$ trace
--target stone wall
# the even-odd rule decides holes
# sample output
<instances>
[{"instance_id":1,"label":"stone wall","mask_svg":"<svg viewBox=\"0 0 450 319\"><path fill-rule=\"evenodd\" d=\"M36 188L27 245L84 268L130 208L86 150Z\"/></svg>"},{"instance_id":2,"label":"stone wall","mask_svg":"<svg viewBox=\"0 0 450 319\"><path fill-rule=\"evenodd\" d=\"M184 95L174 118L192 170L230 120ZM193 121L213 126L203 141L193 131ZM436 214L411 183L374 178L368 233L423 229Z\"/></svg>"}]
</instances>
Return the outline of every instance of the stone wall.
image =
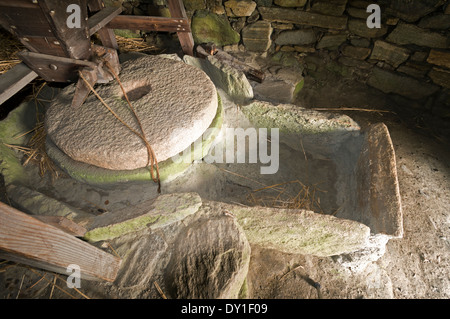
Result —
<instances>
[{"instance_id":1,"label":"stone wall","mask_svg":"<svg viewBox=\"0 0 450 319\"><path fill-rule=\"evenodd\" d=\"M184 0L185 7L192 22L192 31L196 43L213 42L227 51L240 51L255 52L286 61L294 61L321 51L332 55L332 68L345 75L350 74L371 86L386 93L392 93L395 98L407 105L428 110L441 117L450 118L450 5L448 0L390 0L374 1L351 0ZM168 15L164 0L135 0L123 3L124 8L130 13ZM381 8L381 28L369 29L366 22L368 16L367 7L376 2Z\"/></svg>"}]
</instances>

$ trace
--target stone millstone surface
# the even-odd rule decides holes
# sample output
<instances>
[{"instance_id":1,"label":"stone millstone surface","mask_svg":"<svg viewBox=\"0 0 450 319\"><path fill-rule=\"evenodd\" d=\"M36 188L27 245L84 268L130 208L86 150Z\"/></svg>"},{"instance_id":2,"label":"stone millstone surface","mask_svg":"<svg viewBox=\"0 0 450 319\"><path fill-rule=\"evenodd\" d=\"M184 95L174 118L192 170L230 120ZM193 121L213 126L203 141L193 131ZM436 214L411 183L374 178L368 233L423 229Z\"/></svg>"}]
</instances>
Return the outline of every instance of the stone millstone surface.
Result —
<instances>
[{"instance_id":1,"label":"stone millstone surface","mask_svg":"<svg viewBox=\"0 0 450 319\"><path fill-rule=\"evenodd\" d=\"M177 154L185 149L201 136L210 125L216 115L218 104L217 92L214 85L205 73L185 63L162 57L150 55L122 63L120 79L142 124L147 139L154 151L158 161L163 161ZM46 128L48 137L57 147L71 158L77 161L112 170L130 170L146 167L148 158L147 149L143 141L116 119L92 93L80 108L70 107L75 88L73 84L62 91L51 105L46 114ZM96 91L114 111L117 115L135 130L140 132L139 127L130 109L116 80L109 83L96 86Z\"/></svg>"}]
</instances>

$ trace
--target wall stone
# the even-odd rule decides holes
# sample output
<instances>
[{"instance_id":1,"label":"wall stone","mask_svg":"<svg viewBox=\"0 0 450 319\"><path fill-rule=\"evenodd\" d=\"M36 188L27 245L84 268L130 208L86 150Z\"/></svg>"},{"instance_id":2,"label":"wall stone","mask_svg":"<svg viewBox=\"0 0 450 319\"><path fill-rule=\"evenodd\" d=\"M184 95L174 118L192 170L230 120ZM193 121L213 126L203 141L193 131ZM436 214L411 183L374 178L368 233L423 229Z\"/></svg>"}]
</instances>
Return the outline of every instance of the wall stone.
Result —
<instances>
[{"instance_id":1,"label":"wall stone","mask_svg":"<svg viewBox=\"0 0 450 319\"><path fill-rule=\"evenodd\" d=\"M448 0L309 0L184 0L185 6L192 21L193 33L196 43L213 42L229 50L254 52L271 56L275 59L288 57L292 61L327 50L332 58L328 63L329 68L342 70L341 74L360 74L362 69L367 76L358 79L380 90L409 99L416 105L427 105L427 110L439 110L434 114L450 119L450 106L445 101L450 94L450 4ZM154 8L160 8L166 2L159 0L121 0L128 13L155 12ZM367 12L367 6L375 2L381 6L381 28L369 29L366 22L371 12ZM207 23L198 28L198 16L205 16L207 11L215 16L208 16L211 21L216 21L220 28Z\"/></svg>"}]
</instances>

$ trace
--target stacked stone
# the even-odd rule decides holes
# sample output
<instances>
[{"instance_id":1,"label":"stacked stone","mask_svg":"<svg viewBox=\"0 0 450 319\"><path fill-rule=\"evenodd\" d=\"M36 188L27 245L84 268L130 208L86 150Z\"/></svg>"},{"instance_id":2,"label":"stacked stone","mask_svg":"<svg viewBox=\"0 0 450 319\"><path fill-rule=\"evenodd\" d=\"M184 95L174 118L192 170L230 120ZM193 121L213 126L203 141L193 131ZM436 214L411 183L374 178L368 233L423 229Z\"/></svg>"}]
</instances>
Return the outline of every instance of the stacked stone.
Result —
<instances>
[{"instance_id":1,"label":"stacked stone","mask_svg":"<svg viewBox=\"0 0 450 319\"><path fill-rule=\"evenodd\" d=\"M386 93L391 93L400 99L406 99L417 106L425 105L438 115L444 117L450 116L450 5L447 0L434 0L424 1L416 0L382 1L358 0L236 0L184 0L185 7L192 22L192 30L196 44L213 42L227 51L238 51L255 52L265 55L273 55L276 60L290 67L296 65L302 56L309 55L315 52L330 52L335 59L333 68L343 75L361 75L359 78L369 85ZM381 8L381 28L369 28L366 22L371 12L367 12L367 6L376 2ZM123 4L140 2L145 7L152 1L157 5L162 4L157 0L125 0Z\"/></svg>"}]
</instances>

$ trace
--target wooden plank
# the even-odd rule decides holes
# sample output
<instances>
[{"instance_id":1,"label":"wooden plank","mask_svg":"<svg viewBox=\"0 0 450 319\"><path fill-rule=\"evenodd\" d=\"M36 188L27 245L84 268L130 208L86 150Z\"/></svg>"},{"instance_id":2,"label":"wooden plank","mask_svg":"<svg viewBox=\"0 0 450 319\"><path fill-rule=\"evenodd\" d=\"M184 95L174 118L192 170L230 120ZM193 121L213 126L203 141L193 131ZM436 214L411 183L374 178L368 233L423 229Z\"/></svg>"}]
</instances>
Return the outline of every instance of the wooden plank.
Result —
<instances>
[{"instance_id":1,"label":"wooden plank","mask_svg":"<svg viewBox=\"0 0 450 319\"><path fill-rule=\"evenodd\" d=\"M76 81L78 77L77 71L82 67L88 67L94 69L98 68L95 62L80 60L43 54L33 52L23 51L17 54L26 64L45 80L51 82L63 82Z\"/></svg>"},{"instance_id":2,"label":"wooden plank","mask_svg":"<svg viewBox=\"0 0 450 319\"><path fill-rule=\"evenodd\" d=\"M194 54L194 42L190 27L188 32L182 32L178 31L177 34L182 48L184 53L193 56ZM167 0L167 1L172 18L182 18L187 19L186 12L182 0Z\"/></svg>"},{"instance_id":3,"label":"wooden plank","mask_svg":"<svg viewBox=\"0 0 450 319\"><path fill-rule=\"evenodd\" d=\"M0 6L5 7L10 7L29 8L37 8L38 6L37 1L35 2L28 0L13 0L15 1L7 0L0 0Z\"/></svg>"},{"instance_id":4,"label":"wooden plank","mask_svg":"<svg viewBox=\"0 0 450 319\"><path fill-rule=\"evenodd\" d=\"M98 31L98 35L101 41L103 46L117 50L119 49L113 30L108 28L103 28ZM88 0L88 4L90 12L95 12L103 9L104 8L104 4L102 0Z\"/></svg>"},{"instance_id":5,"label":"wooden plank","mask_svg":"<svg viewBox=\"0 0 450 319\"><path fill-rule=\"evenodd\" d=\"M58 39L54 37L40 37L42 36L35 37L30 36L26 37L20 37L19 40L26 48L33 52L37 52L39 53L62 57L66 57L66 53L62 48Z\"/></svg>"},{"instance_id":6,"label":"wooden plank","mask_svg":"<svg viewBox=\"0 0 450 319\"><path fill-rule=\"evenodd\" d=\"M7 30L18 37L37 36L43 37L47 36L54 37L54 35L47 20L40 7L36 6L31 8L13 7L12 6L6 7L0 6L0 24Z\"/></svg>"},{"instance_id":7,"label":"wooden plank","mask_svg":"<svg viewBox=\"0 0 450 319\"><path fill-rule=\"evenodd\" d=\"M99 11L91 17L89 18L88 22L89 30L89 34L92 35L108 24L112 19L120 14L122 10L121 7L108 7Z\"/></svg>"},{"instance_id":8,"label":"wooden plank","mask_svg":"<svg viewBox=\"0 0 450 319\"><path fill-rule=\"evenodd\" d=\"M72 236L57 228L47 224L31 216L0 202L0 257L9 260L39 268L67 275L67 267L72 264L78 265L81 270L81 279L90 280L102 280L113 282L117 275L121 263L121 259L105 252L79 239Z\"/></svg>"},{"instance_id":9,"label":"wooden plank","mask_svg":"<svg viewBox=\"0 0 450 319\"><path fill-rule=\"evenodd\" d=\"M65 217L61 216L52 216L46 215L48 216L40 215L33 215L33 217L45 223L55 227L62 230L67 233L73 236L79 237L83 237L86 232L86 228L85 228L70 220Z\"/></svg>"},{"instance_id":10,"label":"wooden plank","mask_svg":"<svg viewBox=\"0 0 450 319\"><path fill-rule=\"evenodd\" d=\"M143 16L119 15L113 19L107 26L108 28L119 29L128 29L148 31L173 32L190 32L190 28L188 19L182 18L169 18L165 17Z\"/></svg>"},{"instance_id":11,"label":"wooden plank","mask_svg":"<svg viewBox=\"0 0 450 319\"><path fill-rule=\"evenodd\" d=\"M32 70L23 63L20 63L0 76L0 104L4 103L8 99L19 91L39 75Z\"/></svg>"}]
</instances>

